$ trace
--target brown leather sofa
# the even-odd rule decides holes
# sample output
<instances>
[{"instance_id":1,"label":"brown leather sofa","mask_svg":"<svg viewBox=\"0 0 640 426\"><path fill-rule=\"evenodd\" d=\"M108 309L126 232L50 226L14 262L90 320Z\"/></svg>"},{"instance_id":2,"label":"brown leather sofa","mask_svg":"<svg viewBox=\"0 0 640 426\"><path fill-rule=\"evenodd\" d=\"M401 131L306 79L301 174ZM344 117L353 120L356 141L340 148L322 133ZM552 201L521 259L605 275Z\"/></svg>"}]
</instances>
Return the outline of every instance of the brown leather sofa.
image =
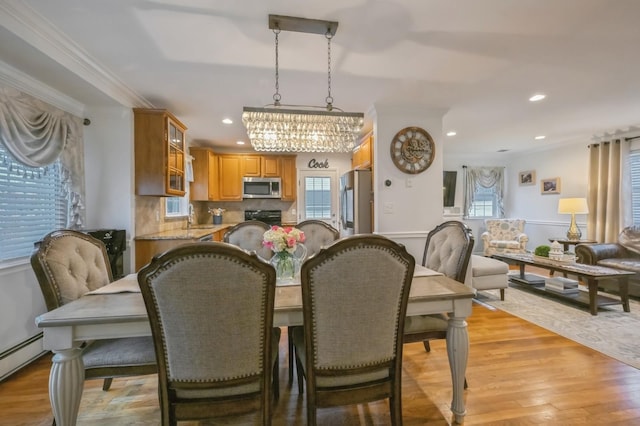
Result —
<instances>
[{"instance_id":1,"label":"brown leather sofa","mask_svg":"<svg viewBox=\"0 0 640 426\"><path fill-rule=\"evenodd\" d=\"M636 272L636 275L629 278L629 293L631 296L640 297L640 227L633 226L623 229L618 238L618 242L613 243L593 244L578 244L575 249L576 256L580 263L603 266L618 269ZM603 281L600 286L606 291L616 292L614 286L609 286L607 281Z\"/></svg>"}]
</instances>

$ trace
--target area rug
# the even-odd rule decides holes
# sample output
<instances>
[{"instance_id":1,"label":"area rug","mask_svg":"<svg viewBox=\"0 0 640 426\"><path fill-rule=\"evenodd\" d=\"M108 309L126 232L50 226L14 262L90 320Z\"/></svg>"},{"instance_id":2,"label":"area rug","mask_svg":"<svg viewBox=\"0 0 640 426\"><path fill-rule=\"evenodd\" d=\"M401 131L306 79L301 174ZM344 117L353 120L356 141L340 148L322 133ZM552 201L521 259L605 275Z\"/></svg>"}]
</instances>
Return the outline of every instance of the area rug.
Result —
<instances>
[{"instance_id":1,"label":"area rug","mask_svg":"<svg viewBox=\"0 0 640 426\"><path fill-rule=\"evenodd\" d=\"M499 290L490 290L478 292L476 300L516 316L609 356L636 368L640 370L640 302L632 299L630 303L630 313L624 312L621 305L606 306L599 308L597 316L591 315L588 309L556 299L522 290L514 285L505 290L505 301L500 301Z\"/></svg>"}]
</instances>

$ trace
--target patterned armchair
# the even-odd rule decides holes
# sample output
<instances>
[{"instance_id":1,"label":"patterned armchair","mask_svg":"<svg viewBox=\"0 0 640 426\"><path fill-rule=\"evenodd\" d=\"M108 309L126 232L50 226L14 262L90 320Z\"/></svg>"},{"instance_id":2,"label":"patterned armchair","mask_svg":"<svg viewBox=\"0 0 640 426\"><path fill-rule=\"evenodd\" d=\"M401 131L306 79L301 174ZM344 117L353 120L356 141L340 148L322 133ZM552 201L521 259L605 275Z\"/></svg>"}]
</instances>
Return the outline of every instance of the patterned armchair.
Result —
<instances>
[{"instance_id":1,"label":"patterned armchair","mask_svg":"<svg viewBox=\"0 0 640 426\"><path fill-rule=\"evenodd\" d=\"M528 240L528 236L524 232L524 228L526 221L522 219L485 219L486 231L481 235L484 245L484 255L489 256L499 253L524 253L526 250L526 244Z\"/></svg>"}]
</instances>

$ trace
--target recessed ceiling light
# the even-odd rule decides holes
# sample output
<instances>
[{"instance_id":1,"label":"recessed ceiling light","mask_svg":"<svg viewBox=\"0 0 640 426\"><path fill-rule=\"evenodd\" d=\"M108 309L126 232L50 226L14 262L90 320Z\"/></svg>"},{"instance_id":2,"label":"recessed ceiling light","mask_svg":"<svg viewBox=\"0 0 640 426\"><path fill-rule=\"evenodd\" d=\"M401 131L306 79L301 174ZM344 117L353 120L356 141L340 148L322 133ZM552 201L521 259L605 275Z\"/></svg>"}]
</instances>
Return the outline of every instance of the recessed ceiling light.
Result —
<instances>
[{"instance_id":1,"label":"recessed ceiling light","mask_svg":"<svg viewBox=\"0 0 640 426\"><path fill-rule=\"evenodd\" d=\"M221 121L225 124L232 124L233 122L232 120L228 118L225 118Z\"/></svg>"},{"instance_id":2,"label":"recessed ceiling light","mask_svg":"<svg viewBox=\"0 0 640 426\"><path fill-rule=\"evenodd\" d=\"M245 143L246 142L240 140L235 143L239 145L244 145Z\"/></svg>"},{"instance_id":3,"label":"recessed ceiling light","mask_svg":"<svg viewBox=\"0 0 640 426\"><path fill-rule=\"evenodd\" d=\"M529 101L534 102L536 102L542 100L546 98L546 95L542 94L535 94L529 98Z\"/></svg>"},{"instance_id":4,"label":"recessed ceiling light","mask_svg":"<svg viewBox=\"0 0 640 426\"><path fill-rule=\"evenodd\" d=\"M538 135L540 136L535 136L535 138L533 139L538 140L542 140L546 138L546 136L542 135Z\"/></svg>"},{"instance_id":5,"label":"recessed ceiling light","mask_svg":"<svg viewBox=\"0 0 640 426\"><path fill-rule=\"evenodd\" d=\"M450 131L445 134L450 137L452 136L455 136L457 133L454 131Z\"/></svg>"}]
</instances>

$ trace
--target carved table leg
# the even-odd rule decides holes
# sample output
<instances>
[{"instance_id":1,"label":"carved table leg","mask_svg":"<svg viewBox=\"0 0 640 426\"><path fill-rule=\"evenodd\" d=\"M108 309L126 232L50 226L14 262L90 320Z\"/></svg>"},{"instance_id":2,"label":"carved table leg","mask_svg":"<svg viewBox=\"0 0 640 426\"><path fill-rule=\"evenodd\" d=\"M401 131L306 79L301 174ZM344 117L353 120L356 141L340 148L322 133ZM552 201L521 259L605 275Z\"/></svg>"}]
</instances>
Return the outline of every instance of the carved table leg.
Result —
<instances>
[{"instance_id":1,"label":"carved table leg","mask_svg":"<svg viewBox=\"0 0 640 426\"><path fill-rule=\"evenodd\" d=\"M84 375L84 367L81 355L82 352L80 348L74 348L62 350L54 350L55 354L52 359L53 363L51 368L49 380L49 393L51 405L57 426L75 426L76 422L83 389Z\"/></svg>"},{"instance_id":2,"label":"carved table leg","mask_svg":"<svg viewBox=\"0 0 640 426\"><path fill-rule=\"evenodd\" d=\"M461 424L466 413L463 396L464 383L468 358L469 343L467 327L467 323L464 318L458 317L450 317L448 327L446 340L447 344L447 351L451 370L453 389L453 393L451 409L455 417L455 422Z\"/></svg>"}]
</instances>

